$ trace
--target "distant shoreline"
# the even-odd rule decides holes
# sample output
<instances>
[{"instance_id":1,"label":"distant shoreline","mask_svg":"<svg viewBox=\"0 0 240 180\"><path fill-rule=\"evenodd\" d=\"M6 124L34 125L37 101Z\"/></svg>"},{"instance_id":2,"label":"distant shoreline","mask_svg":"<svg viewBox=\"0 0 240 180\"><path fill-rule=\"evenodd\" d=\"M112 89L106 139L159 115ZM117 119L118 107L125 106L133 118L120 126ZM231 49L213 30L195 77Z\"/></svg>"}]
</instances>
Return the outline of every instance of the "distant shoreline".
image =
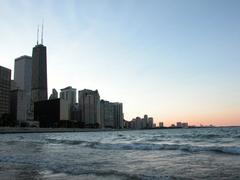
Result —
<instances>
[{"instance_id":1,"label":"distant shoreline","mask_svg":"<svg viewBox=\"0 0 240 180\"><path fill-rule=\"evenodd\" d=\"M93 132L110 131L118 131L129 130L127 129L98 129L80 128L30 128L12 127L0 127L0 134L6 134L23 133L59 133L76 132Z\"/></svg>"},{"instance_id":2,"label":"distant shoreline","mask_svg":"<svg viewBox=\"0 0 240 180\"><path fill-rule=\"evenodd\" d=\"M6 134L25 133L59 133L78 132L99 132L118 131L127 131L146 130L152 130L163 129L161 130L168 129L182 129L180 128L168 128L170 127L162 128L143 129L99 129L81 128L30 128L12 127L0 127L0 134ZM239 128L240 126L219 126L215 127L198 127L182 128L185 129L190 129L209 128Z\"/></svg>"}]
</instances>

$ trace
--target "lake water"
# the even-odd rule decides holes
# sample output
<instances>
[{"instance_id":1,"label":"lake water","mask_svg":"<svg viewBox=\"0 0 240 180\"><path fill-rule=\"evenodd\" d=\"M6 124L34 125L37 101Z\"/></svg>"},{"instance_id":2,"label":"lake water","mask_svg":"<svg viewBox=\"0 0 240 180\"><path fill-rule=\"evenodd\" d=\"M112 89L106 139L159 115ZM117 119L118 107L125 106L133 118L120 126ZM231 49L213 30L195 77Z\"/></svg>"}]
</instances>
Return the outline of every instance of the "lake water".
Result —
<instances>
[{"instance_id":1,"label":"lake water","mask_svg":"<svg viewBox=\"0 0 240 180\"><path fill-rule=\"evenodd\" d=\"M0 179L67 179L170 179L240 179L240 128L202 128L200 129L170 129L127 131L97 132L59 133L40 133L18 134L0 134Z\"/></svg>"}]
</instances>

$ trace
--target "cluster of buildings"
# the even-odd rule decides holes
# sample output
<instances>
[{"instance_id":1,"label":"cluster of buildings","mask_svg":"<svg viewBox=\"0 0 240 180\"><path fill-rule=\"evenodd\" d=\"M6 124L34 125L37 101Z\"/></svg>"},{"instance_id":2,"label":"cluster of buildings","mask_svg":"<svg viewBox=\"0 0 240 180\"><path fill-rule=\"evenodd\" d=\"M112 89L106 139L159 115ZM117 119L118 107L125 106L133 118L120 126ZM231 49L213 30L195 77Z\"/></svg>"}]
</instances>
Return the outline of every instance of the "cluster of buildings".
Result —
<instances>
[{"instance_id":1,"label":"cluster of buildings","mask_svg":"<svg viewBox=\"0 0 240 180\"><path fill-rule=\"evenodd\" d=\"M137 117L128 122L128 121L125 122L125 126L126 128L135 129L147 129L156 128L156 124L153 123L153 119L152 117L148 117L148 115L144 115L144 117L143 118L139 117Z\"/></svg>"},{"instance_id":2,"label":"cluster of buildings","mask_svg":"<svg viewBox=\"0 0 240 180\"><path fill-rule=\"evenodd\" d=\"M176 125L174 124L171 125L170 128L189 128L189 126L187 122L176 122ZM191 127L192 127L192 126L191 125Z\"/></svg>"},{"instance_id":3,"label":"cluster of buildings","mask_svg":"<svg viewBox=\"0 0 240 180\"><path fill-rule=\"evenodd\" d=\"M71 86L61 89L59 95L56 89L52 89L52 94L48 97L47 74L47 48L43 44L43 36L40 43L37 43L32 52L32 57L24 55L15 59L14 70L14 79L11 81L11 70L7 68L0 66L0 126L13 126L48 127L70 127L93 128L111 128L120 129L124 127L123 104L118 102L112 102L101 100L98 90L83 89L78 91L78 101L77 98L77 89L71 87Z\"/></svg>"},{"instance_id":4,"label":"cluster of buildings","mask_svg":"<svg viewBox=\"0 0 240 180\"><path fill-rule=\"evenodd\" d=\"M188 123L186 122L177 122L175 127L180 128L188 128Z\"/></svg>"},{"instance_id":5,"label":"cluster of buildings","mask_svg":"<svg viewBox=\"0 0 240 180\"><path fill-rule=\"evenodd\" d=\"M172 126L166 127L165 127L163 122L159 122L159 128L188 128L189 126L187 122L176 122L176 126L175 124L170 125Z\"/></svg>"}]
</instances>

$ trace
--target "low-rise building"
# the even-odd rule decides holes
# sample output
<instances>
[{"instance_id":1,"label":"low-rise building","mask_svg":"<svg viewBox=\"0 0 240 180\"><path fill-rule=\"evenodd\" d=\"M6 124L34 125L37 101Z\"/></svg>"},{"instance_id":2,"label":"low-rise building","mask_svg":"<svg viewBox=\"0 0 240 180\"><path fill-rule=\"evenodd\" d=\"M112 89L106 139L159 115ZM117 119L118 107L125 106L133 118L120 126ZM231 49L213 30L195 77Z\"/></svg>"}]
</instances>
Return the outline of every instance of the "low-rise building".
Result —
<instances>
[{"instance_id":1,"label":"low-rise building","mask_svg":"<svg viewBox=\"0 0 240 180\"><path fill-rule=\"evenodd\" d=\"M39 122L40 127L49 128L49 127L53 128L60 127L71 127L73 122L69 120L68 109L69 104L64 100L62 99L51 99L53 100L49 100L39 101L34 103L34 120Z\"/></svg>"}]
</instances>

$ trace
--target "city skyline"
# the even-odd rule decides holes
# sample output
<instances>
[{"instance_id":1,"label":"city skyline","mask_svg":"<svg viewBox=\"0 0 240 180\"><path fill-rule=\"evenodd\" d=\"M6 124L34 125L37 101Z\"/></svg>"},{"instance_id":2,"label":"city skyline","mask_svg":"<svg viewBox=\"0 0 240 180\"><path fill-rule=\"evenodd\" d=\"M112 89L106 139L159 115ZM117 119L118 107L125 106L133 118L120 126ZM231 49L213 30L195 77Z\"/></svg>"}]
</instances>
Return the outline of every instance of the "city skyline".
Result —
<instances>
[{"instance_id":1,"label":"city skyline","mask_svg":"<svg viewBox=\"0 0 240 180\"><path fill-rule=\"evenodd\" d=\"M60 89L67 86L72 86L78 89L98 89L101 94L101 99L124 102L124 118L129 120L139 115L150 114L154 117L155 123L162 122L167 125L180 121L186 121L190 124L236 125L240 125L240 74L238 70L240 66L240 54L237 50L240 44L239 38L240 26L236 23L240 15L236 8L239 4L236 0L229 3L213 1L202 1L195 4L188 1L188 6L183 6L178 2L153 1L149 3L132 1L130 3L126 1L114 3L108 1L87 3L80 1L69 1L53 7L57 2L44 1L41 5L36 1L27 2L17 1L12 2L2 1L1 18L4 28L0 31L0 35L3 40L0 46L1 65L13 69L15 58L24 55L31 55L31 48L37 43L36 32L38 23L44 18L45 29L44 43L48 48L48 95L53 88ZM37 7L41 7L34 16L28 17ZM24 12L17 20L16 16L22 8ZM163 8L168 8L172 13L166 12ZM159 8L164 11L159 13ZM214 7L215 11L210 10Z\"/></svg>"}]
</instances>

